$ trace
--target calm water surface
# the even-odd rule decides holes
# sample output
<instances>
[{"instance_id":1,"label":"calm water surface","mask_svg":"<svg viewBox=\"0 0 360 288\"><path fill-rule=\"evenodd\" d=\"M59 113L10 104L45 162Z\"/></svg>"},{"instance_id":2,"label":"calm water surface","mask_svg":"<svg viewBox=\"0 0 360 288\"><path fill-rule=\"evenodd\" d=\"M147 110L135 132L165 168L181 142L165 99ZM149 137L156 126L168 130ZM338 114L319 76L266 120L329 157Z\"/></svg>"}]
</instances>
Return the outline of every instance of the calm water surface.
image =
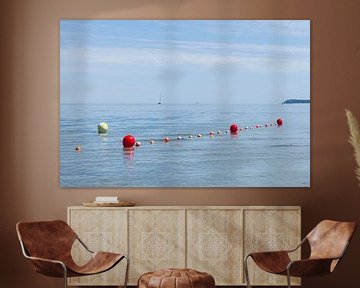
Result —
<instances>
[{"instance_id":1,"label":"calm water surface","mask_svg":"<svg viewBox=\"0 0 360 288\"><path fill-rule=\"evenodd\" d=\"M278 105L165 105L129 105L61 104L60 135L60 186L65 187L310 187L310 104ZM224 133L231 123L238 123L239 127L252 126L258 124L275 123L278 117L284 118L284 125L280 127L272 127L248 130L233 136ZM127 134L135 135L137 141L141 141L143 145L130 151L122 149L122 137ZM98 135L97 124L101 122L108 122L109 130L108 135ZM223 131L222 136L208 137L209 131ZM188 139L188 135L202 133L204 137ZM160 140L167 136L174 139L166 144ZM76 145L81 145L82 149L81 153L75 152ZM177 136L187 137L182 140L174 140ZM157 142L152 145L148 143L152 138Z\"/></svg>"}]
</instances>

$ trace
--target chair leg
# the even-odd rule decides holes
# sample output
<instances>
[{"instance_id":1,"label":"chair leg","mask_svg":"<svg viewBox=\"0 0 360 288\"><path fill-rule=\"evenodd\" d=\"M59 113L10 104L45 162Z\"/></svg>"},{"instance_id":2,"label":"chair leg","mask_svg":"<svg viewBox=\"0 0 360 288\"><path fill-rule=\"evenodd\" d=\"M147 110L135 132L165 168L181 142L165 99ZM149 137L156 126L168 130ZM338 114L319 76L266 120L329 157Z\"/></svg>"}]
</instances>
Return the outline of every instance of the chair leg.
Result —
<instances>
[{"instance_id":1,"label":"chair leg","mask_svg":"<svg viewBox=\"0 0 360 288\"><path fill-rule=\"evenodd\" d=\"M130 260L125 254L124 258L126 259L126 270L125 275L124 284L123 288L127 288L127 284L128 280L129 268Z\"/></svg>"},{"instance_id":2,"label":"chair leg","mask_svg":"<svg viewBox=\"0 0 360 288\"><path fill-rule=\"evenodd\" d=\"M251 288L249 277L248 269L247 260L250 255L249 255L245 257L244 260L244 270L245 276L247 287L247 288Z\"/></svg>"},{"instance_id":3,"label":"chair leg","mask_svg":"<svg viewBox=\"0 0 360 288\"><path fill-rule=\"evenodd\" d=\"M289 269L287 269L287 280L288 288L291 288L291 280L290 276Z\"/></svg>"},{"instance_id":4,"label":"chair leg","mask_svg":"<svg viewBox=\"0 0 360 288\"><path fill-rule=\"evenodd\" d=\"M67 282L67 270L65 265L62 265L64 270L64 274L63 272L64 278L64 288L67 288L68 287Z\"/></svg>"}]
</instances>

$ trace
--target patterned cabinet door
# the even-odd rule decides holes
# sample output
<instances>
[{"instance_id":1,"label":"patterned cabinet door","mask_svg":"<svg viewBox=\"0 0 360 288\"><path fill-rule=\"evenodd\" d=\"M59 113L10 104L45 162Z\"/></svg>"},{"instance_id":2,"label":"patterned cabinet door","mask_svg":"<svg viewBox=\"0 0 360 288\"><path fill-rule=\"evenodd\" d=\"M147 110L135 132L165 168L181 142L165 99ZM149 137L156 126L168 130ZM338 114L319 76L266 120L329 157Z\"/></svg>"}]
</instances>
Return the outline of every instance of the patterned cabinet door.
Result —
<instances>
[{"instance_id":1,"label":"patterned cabinet door","mask_svg":"<svg viewBox=\"0 0 360 288\"><path fill-rule=\"evenodd\" d=\"M185 268L185 210L145 209L129 210L129 254L131 261L129 280L130 284L136 285L140 275L146 272L168 268Z\"/></svg>"},{"instance_id":2,"label":"patterned cabinet door","mask_svg":"<svg viewBox=\"0 0 360 288\"><path fill-rule=\"evenodd\" d=\"M127 253L127 215L125 209L70 209L68 216L69 224L89 248L94 251L102 251L120 253ZM122 285L124 280L126 261L122 261L116 266L107 272L91 276L69 278L69 285L94 285L98 286L109 285ZM71 252L76 263L85 264L89 258L89 253L76 241Z\"/></svg>"},{"instance_id":3,"label":"patterned cabinet door","mask_svg":"<svg viewBox=\"0 0 360 288\"><path fill-rule=\"evenodd\" d=\"M205 210L187 210L187 267L212 274L215 279L216 285L238 285L242 283L242 265L243 261L242 244L243 235L242 228L242 210L219 210L221 209L211 210L207 209Z\"/></svg>"},{"instance_id":4,"label":"patterned cabinet door","mask_svg":"<svg viewBox=\"0 0 360 288\"><path fill-rule=\"evenodd\" d=\"M244 255L253 252L283 250L295 248L301 241L300 221L301 221L299 209L275 209L277 210L268 209L250 210L244 210ZM281 276L267 273L258 268L252 259L248 259L250 282L253 285L286 285L287 281L285 276ZM301 254L300 248L297 252L291 254L291 258L300 260ZM291 280L293 285L300 285L301 283L300 278L292 278Z\"/></svg>"}]
</instances>

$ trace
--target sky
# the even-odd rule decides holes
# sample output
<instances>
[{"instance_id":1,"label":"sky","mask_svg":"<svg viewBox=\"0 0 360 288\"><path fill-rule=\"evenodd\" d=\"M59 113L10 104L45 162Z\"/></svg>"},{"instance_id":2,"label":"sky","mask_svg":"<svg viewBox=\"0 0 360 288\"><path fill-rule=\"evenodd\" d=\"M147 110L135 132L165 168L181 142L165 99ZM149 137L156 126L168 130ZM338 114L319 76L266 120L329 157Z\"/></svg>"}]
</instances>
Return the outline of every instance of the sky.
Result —
<instances>
[{"instance_id":1,"label":"sky","mask_svg":"<svg viewBox=\"0 0 360 288\"><path fill-rule=\"evenodd\" d=\"M161 93L163 104L216 104L220 103L237 104L276 104L291 98L310 99L310 20L60 20L60 103L88 103L157 104Z\"/></svg>"}]
</instances>

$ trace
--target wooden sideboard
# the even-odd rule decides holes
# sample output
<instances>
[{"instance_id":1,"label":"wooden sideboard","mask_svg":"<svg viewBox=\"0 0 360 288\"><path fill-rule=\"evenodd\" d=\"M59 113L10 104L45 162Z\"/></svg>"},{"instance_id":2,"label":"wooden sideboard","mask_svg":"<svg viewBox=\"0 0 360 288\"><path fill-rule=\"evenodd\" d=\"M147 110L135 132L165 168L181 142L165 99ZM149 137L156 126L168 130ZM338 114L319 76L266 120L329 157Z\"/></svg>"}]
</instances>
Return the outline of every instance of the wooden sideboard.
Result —
<instances>
[{"instance_id":1,"label":"wooden sideboard","mask_svg":"<svg viewBox=\"0 0 360 288\"><path fill-rule=\"evenodd\" d=\"M294 248L301 241L301 208L297 206L164 206L156 207L152 206L91 208L82 207L68 207L68 223L92 250L98 250L125 253L129 255L130 261L129 285L136 285L140 275L146 272L167 268L181 268L186 267L210 273L214 276L217 285L246 285L243 270L243 257L251 252ZM122 285L126 263L122 263L106 273L91 276L70 278L69 285ZM253 262L249 261L250 280L253 285L286 285L286 277L265 273L258 268ZM72 254L77 263L84 263L90 258L87 252L76 242L73 247ZM300 285L300 280L296 277L292 281L294 285ZM299 260L301 253L299 249L293 256Z\"/></svg>"}]
</instances>

